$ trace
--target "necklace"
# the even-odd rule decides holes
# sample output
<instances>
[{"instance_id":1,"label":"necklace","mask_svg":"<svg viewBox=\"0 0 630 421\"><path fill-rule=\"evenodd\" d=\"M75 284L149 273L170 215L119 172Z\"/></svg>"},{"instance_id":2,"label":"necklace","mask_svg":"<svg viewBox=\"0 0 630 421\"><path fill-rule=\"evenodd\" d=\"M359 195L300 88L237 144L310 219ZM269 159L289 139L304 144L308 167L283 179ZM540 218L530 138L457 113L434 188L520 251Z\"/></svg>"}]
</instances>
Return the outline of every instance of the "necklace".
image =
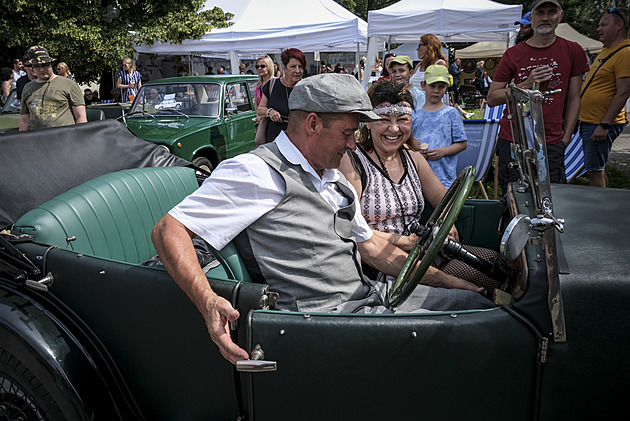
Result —
<instances>
[{"instance_id":1,"label":"necklace","mask_svg":"<svg viewBox=\"0 0 630 421\"><path fill-rule=\"evenodd\" d=\"M373 148L385 177L389 182L391 186L396 200L396 204L399 208L403 225L403 231L402 235L410 235L409 226L410 225L407 221L407 215L401 199L396 188L396 183L394 183L389 174L388 170L379 154L375 148ZM408 164L406 159L403 155L402 148L399 148L398 151L404 170L403 177L406 173L408 176ZM416 209L420 209L420 205L416 190L412 188L415 197L418 204ZM403 179L399 180L402 181Z\"/></svg>"}]
</instances>

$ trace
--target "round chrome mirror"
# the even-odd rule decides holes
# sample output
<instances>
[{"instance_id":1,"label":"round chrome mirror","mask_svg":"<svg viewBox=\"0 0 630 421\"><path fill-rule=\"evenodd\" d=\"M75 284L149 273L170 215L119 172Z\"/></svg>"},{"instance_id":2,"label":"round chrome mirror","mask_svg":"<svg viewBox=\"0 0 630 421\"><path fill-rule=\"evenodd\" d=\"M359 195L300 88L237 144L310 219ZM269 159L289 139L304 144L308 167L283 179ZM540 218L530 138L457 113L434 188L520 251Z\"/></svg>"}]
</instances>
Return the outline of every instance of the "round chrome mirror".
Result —
<instances>
[{"instance_id":1,"label":"round chrome mirror","mask_svg":"<svg viewBox=\"0 0 630 421\"><path fill-rule=\"evenodd\" d=\"M509 261L515 260L520 254L526 245L529 238L529 234L531 229L531 219L525 215L519 214L510 221L501 239L499 252L502 257Z\"/></svg>"}]
</instances>

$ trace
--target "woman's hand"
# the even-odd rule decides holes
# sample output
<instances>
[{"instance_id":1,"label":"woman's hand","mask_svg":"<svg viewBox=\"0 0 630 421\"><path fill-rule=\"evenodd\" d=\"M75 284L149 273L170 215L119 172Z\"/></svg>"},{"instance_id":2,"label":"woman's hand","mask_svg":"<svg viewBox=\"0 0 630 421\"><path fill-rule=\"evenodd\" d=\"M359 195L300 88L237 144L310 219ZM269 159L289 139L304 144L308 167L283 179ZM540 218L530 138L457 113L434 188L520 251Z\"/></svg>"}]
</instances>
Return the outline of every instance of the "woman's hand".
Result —
<instances>
[{"instance_id":1,"label":"woman's hand","mask_svg":"<svg viewBox=\"0 0 630 421\"><path fill-rule=\"evenodd\" d=\"M452 240L458 242L460 241L458 232L454 224L453 226L449 232L448 237L449 240Z\"/></svg>"},{"instance_id":2,"label":"woman's hand","mask_svg":"<svg viewBox=\"0 0 630 421\"><path fill-rule=\"evenodd\" d=\"M275 122L282 123L283 121L281 114L276 110L272 109L269 113L269 116L270 120Z\"/></svg>"}]
</instances>

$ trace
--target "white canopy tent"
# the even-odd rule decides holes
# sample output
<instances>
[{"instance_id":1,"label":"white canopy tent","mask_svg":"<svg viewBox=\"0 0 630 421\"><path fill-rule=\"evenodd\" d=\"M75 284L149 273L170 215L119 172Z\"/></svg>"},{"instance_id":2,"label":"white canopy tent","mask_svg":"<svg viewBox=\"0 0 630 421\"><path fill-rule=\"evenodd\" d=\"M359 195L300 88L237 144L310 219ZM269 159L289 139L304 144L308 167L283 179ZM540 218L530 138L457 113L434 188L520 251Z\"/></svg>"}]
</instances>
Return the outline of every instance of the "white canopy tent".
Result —
<instances>
[{"instance_id":1,"label":"white canopy tent","mask_svg":"<svg viewBox=\"0 0 630 421\"><path fill-rule=\"evenodd\" d=\"M497 41L484 41L456 51L455 56L462 59L474 58L501 57L505 51L507 47L505 42ZM561 37L579 43L587 53L596 54L600 52L603 48L603 43L585 36L578 32L567 23L560 23L556 30L556 34Z\"/></svg>"},{"instance_id":2,"label":"white canopy tent","mask_svg":"<svg viewBox=\"0 0 630 421\"><path fill-rule=\"evenodd\" d=\"M506 5L487 0L402 0L397 3L382 9L368 12L368 47L366 68L375 61L378 48L377 43L382 42L394 43L417 42L422 34L433 33L444 42L472 42L486 40L503 40L507 42L510 32L514 31L514 22L521 19L522 5ZM366 85L369 78L365 77L363 81Z\"/></svg>"},{"instance_id":3,"label":"white canopy tent","mask_svg":"<svg viewBox=\"0 0 630 421\"><path fill-rule=\"evenodd\" d=\"M136 51L142 53L182 55L222 53L229 52L232 69L238 68L238 54L256 54L279 53L287 48L294 47L306 52L330 52L365 51L367 47L367 23L356 16L332 0L207 0L203 9L208 10L216 6L227 12L234 14L233 25L227 28L213 29L198 40L185 40L181 44L163 43L156 43L151 46L143 45L136 47Z\"/></svg>"}]
</instances>

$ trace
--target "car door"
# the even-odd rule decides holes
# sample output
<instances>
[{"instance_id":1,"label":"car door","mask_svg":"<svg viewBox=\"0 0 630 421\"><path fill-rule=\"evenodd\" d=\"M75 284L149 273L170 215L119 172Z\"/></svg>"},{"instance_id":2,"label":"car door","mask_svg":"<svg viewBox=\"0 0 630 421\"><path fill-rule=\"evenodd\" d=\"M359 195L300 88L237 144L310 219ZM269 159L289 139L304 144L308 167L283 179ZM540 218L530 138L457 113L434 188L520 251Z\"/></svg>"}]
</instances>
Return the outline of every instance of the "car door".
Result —
<instances>
[{"instance_id":1,"label":"car door","mask_svg":"<svg viewBox=\"0 0 630 421\"><path fill-rule=\"evenodd\" d=\"M225 87L224 114L223 114L227 130L226 159L248 151L255 147L255 112L253 108L251 96L248 89L247 82L242 82L228 83Z\"/></svg>"},{"instance_id":2,"label":"car door","mask_svg":"<svg viewBox=\"0 0 630 421\"><path fill-rule=\"evenodd\" d=\"M537 358L540 339L534 328L525 320L506 307L488 310L400 315L307 314L271 311L252 311L247 320L249 348L259 347L264 353L264 359L277 363L276 371L247 373L248 395L251 420L297 419L304 420L339 419L407 419L478 420L497 419L524 420L535 419L540 365Z\"/></svg>"}]
</instances>

